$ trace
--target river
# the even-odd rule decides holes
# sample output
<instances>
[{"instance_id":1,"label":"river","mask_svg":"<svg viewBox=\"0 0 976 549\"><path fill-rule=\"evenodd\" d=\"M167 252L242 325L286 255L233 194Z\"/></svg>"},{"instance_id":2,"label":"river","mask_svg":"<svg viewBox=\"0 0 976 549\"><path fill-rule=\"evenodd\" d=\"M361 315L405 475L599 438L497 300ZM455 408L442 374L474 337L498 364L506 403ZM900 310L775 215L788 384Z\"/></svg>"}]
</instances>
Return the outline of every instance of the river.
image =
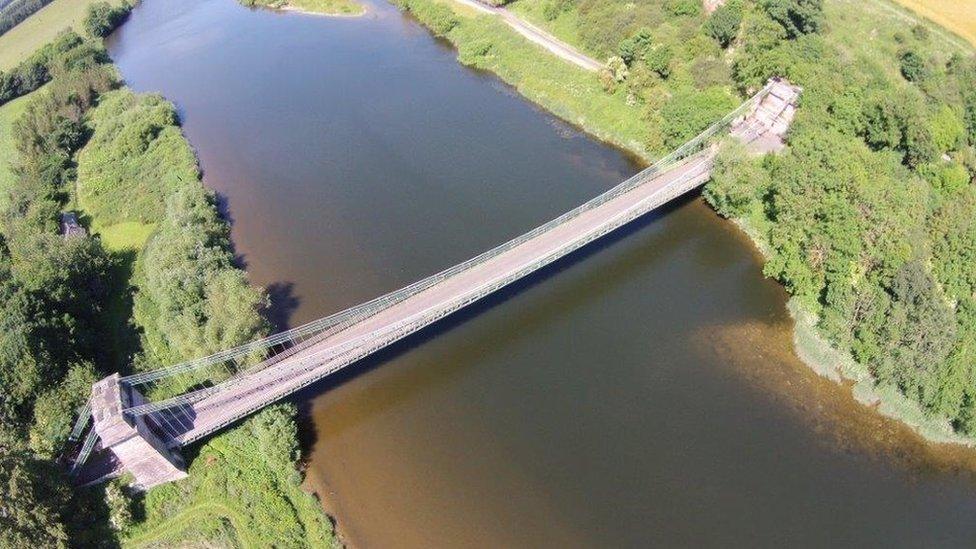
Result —
<instances>
[{"instance_id":1,"label":"river","mask_svg":"<svg viewBox=\"0 0 976 549\"><path fill-rule=\"evenodd\" d=\"M761 259L742 233L692 196L295 397L302 409L309 484L317 489L350 544L357 547L538 547L682 545L819 546L971 546L976 540L976 489L972 451L925 444L909 430L853 402L849 388L819 378L794 356L784 290L761 275ZM109 42L110 52L131 88L161 93L178 105L187 135L198 152L207 184L219 192L233 225L233 240L253 282L270 290L277 325L292 326L354 305L459 262L557 215L617 183L639 169L626 155L589 138L525 101L492 76L460 67L451 48L387 4L372 1L364 18L333 18L245 9L232 0L144 0Z\"/></svg>"}]
</instances>

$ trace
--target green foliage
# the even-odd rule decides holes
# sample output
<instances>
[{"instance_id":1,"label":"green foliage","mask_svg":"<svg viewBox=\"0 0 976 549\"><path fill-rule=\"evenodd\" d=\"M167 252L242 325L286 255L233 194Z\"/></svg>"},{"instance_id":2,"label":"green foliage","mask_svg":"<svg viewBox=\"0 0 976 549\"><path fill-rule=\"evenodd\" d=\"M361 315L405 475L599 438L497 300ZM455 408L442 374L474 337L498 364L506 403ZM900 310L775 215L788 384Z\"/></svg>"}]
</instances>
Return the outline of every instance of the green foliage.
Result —
<instances>
[{"instance_id":1,"label":"green foliage","mask_svg":"<svg viewBox=\"0 0 976 549\"><path fill-rule=\"evenodd\" d=\"M5 3L0 3L3 7L0 10L0 36L40 9L51 2L51 0L10 0Z\"/></svg>"},{"instance_id":2,"label":"green foliage","mask_svg":"<svg viewBox=\"0 0 976 549\"><path fill-rule=\"evenodd\" d=\"M819 321L819 327L830 341L868 367L879 383L893 387L920 404L934 417L949 417L961 431L972 432L972 388L976 382L976 315L972 314L976 275L976 200L971 170L969 90L975 81L972 60L955 58L943 67L936 63L938 52L922 38L890 34L868 48L857 42L865 31L849 29L850 20L804 25L799 8L811 3L762 1L758 12L746 9L732 73L741 90L753 89L770 76L781 73L803 88L802 104L791 130L788 151L762 162L732 159L723 152L705 196L722 215L747 219L763 238L770 256L764 271L782 282ZM901 78L900 72L917 83L913 86ZM951 152L952 162L940 157Z\"/></svg>"},{"instance_id":3,"label":"green foliage","mask_svg":"<svg viewBox=\"0 0 976 549\"><path fill-rule=\"evenodd\" d=\"M668 78L671 73L672 60L674 56L670 47L665 45L659 45L646 52L645 57L645 62L648 68L663 78Z\"/></svg>"},{"instance_id":4,"label":"green foliage","mask_svg":"<svg viewBox=\"0 0 976 549\"><path fill-rule=\"evenodd\" d=\"M823 0L760 0L760 4L770 17L782 26L789 38L795 38L801 35L818 32L822 28L824 20L823 5Z\"/></svg>"},{"instance_id":5,"label":"green foliage","mask_svg":"<svg viewBox=\"0 0 976 549\"><path fill-rule=\"evenodd\" d=\"M966 137L966 128L964 123L953 108L948 105L943 105L932 118L931 123L931 130L934 143L938 151L942 153L953 151L961 147L965 143Z\"/></svg>"},{"instance_id":6,"label":"green foliage","mask_svg":"<svg viewBox=\"0 0 976 549\"><path fill-rule=\"evenodd\" d=\"M124 89L105 95L90 120L95 133L78 156L79 200L84 209L104 226L130 221L155 223L163 219L166 199L179 188L200 178L194 154L177 124L177 116L173 106L158 95L136 95Z\"/></svg>"},{"instance_id":7,"label":"green foliage","mask_svg":"<svg viewBox=\"0 0 976 549\"><path fill-rule=\"evenodd\" d=\"M731 2L716 9L711 15L705 25L705 29L706 33L717 41L723 48L727 48L734 40L738 33L742 20L742 7L741 2Z\"/></svg>"},{"instance_id":8,"label":"green foliage","mask_svg":"<svg viewBox=\"0 0 976 549\"><path fill-rule=\"evenodd\" d=\"M114 6L105 1L89 4L85 17L83 21L83 25L88 36L95 38L102 38L107 36L125 20L131 10L131 6L127 4L119 6Z\"/></svg>"},{"instance_id":9,"label":"green foliage","mask_svg":"<svg viewBox=\"0 0 976 549\"><path fill-rule=\"evenodd\" d=\"M90 393L91 387L100 377L91 363L83 363L72 366L63 380L52 388L48 389L37 398L34 407L34 420L29 432L29 446L36 454L45 458L52 459L62 450L72 427L71 421L76 410L84 404Z\"/></svg>"},{"instance_id":10,"label":"green foliage","mask_svg":"<svg viewBox=\"0 0 976 549\"><path fill-rule=\"evenodd\" d=\"M760 199L770 188L769 173L763 167L760 159L751 157L741 143L731 140L723 145L716 157L710 184L705 188L703 195L716 211L725 217L736 218L753 219L758 212L754 211Z\"/></svg>"},{"instance_id":11,"label":"green foliage","mask_svg":"<svg viewBox=\"0 0 976 549\"><path fill-rule=\"evenodd\" d=\"M690 90L680 90L661 108L661 128L667 148L675 148L702 131L731 111L738 103L738 99L730 95L725 89L718 87L713 87L701 92Z\"/></svg>"},{"instance_id":12,"label":"green foliage","mask_svg":"<svg viewBox=\"0 0 976 549\"><path fill-rule=\"evenodd\" d=\"M64 71L88 67L107 61L107 55L100 44L85 41L74 32L64 31L53 41L40 49L9 72L0 72L0 105L37 89L51 80L53 71L60 70Z\"/></svg>"},{"instance_id":13,"label":"green foliage","mask_svg":"<svg viewBox=\"0 0 976 549\"><path fill-rule=\"evenodd\" d=\"M110 510L109 521L112 528L117 531L122 531L132 527L134 523L132 508L133 504L132 499L126 491L126 488L119 479L114 479L106 485L105 492L105 500Z\"/></svg>"},{"instance_id":14,"label":"green foliage","mask_svg":"<svg viewBox=\"0 0 976 549\"><path fill-rule=\"evenodd\" d=\"M674 16L692 16L699 15L702 11L702 3L698 0L666 0L665 4L667 12Z\"/></svg>"},{"instance_id":15,"label":"green foliage","mask_svg":"<svg viewBox=\"0 0 976 549\"><path fill-rule=\"evenodd\" d=\"M0 379L5 389L0 395L0 406L24 436L35 416L44 422L36 427L37 452L50 453L65 418L57 415L58 409L48 401L46 391L59 385L75 364L96 360L101 325L101 306L107 293L104 281L113 264L96 241L88 239L65 239L56 234L58 216L72 172L71 158L84 139L83 118L97 94L115 83L104 67L93 63L90 56L81 56L88 61L75 62L77 58L63 59L54 68L55 81L40 95L32 99L11 129L19 156L16 168L18 180L9 197L9 206L0 219L4 242L0 251L0 301L5 311L0 348Z\"/></svg>"},{"instance_id":16,"label":"green foliage","mask_svg":"<svg viewBox=\"0 0 976 549\"><path fill-rule=\"evenodd\" d=\"M935 163L925 165L919 168L919 172L929 183L933 189L939 192L944 196L950 196L957 195L969 185L971 177L969 173L963 165L955 162L944 162L940 161Z\"/></svg>"},{"instance_id":17,"label":"green foliage","mask_svg":"<svg viewBox=\"0 0 976 549\"><path fill-rule=\"evenodd\" d=\"M628 66L633 64L636 60L643 59L652 46L652 39L651 30L646 27L642 27L632 36L622 41L618 47L618 54Z\"/></svg>"},{"instance_id":18,"label":"green foliage","mask_svg":"<svg viewBox=\"0 0 976 549\"><path fill-rule=\"evenodd\" d=\"M960 431L970 435L976 435L976 397L974 397L972 392L966 391L961 406L961 411L955 423L956 428Z\"/></svg>"},{"instance_id":19,"label":"green foliage","mask_svg":"<svg viewBox=\"0 0 976 549\"><path fill-rule=\"evenodd\" d=\"M68 536L62 511L68 504L70 497L65 481L52 463L35 459L24 450L0 446L0 547L15 549L35 549L39 547L68 548Z\"/></svg>"},{"instance_id":20,"label":"green foliage","mask_svg":"<svg viewBox=\"0 0 976 549\"><path fill-rule=\"evenodd\" d=\"M864 101L865 117L863 132L865 141L875 149L889 149L901 153L906 164L912 167L918 167L935 159L939 152L937 143L922 99L909 89L896 94L888 90L877 90Z\"/></svg>"},{"instance_id":21,"label":"green foliage","mask_svg":"<svg viewBox=\"0 0 976 549\"><path fill-rule=\"evenodd\" d=\"M301 490L301 476L293 467L298 455L294 405L279 405L266 408L235 429L219 434L205 443L191 463L187 480L161 486L150 491L143 502L145 519L123 533L128 543L139 544L265 547L331 547L337 544L328 521L314 498Z\"/></svg>"},{"instance_id":22,"label":"green foliage","mask_svg":"<svg viewBox=\"0 0 976 549\"><path fill-rule=\"evenodd\" d=\"M918 82L925 78L927 74L926 61L919 53L910 49L903 52L899 58L901 74L910 82Z\"/></svg>"},{"instance_id":23,"label":"green foliage","mask_svg":"<svg viewBox=\"0 0 976 549\"><path fill-rule=\"evenodd\" d=\"M267 327L259 313L265 302L264 295L250 287L244 274L234 266L229 239L229 228L217 213L214 194L195 182L177 191L167 199L165 216L156 234L150 239L138 263L137 284L139 289L135 297L134 313L137 324L143 328L143 350L151 364L162 365L202 356L255 339Z\"/></svg>"},{"instance_id":24,"label":"green foliage","mask_svg":"<svg viewBox=\"0 0 976 549\"><path fill-rule=\"evenodd\" d=\"M402 9L411 13L419 20L427 26L438 36L445 36L461 22L449 7L443 4L431 2L410 0L394 0L394 4Z\"/></svg>"}]
</instances>

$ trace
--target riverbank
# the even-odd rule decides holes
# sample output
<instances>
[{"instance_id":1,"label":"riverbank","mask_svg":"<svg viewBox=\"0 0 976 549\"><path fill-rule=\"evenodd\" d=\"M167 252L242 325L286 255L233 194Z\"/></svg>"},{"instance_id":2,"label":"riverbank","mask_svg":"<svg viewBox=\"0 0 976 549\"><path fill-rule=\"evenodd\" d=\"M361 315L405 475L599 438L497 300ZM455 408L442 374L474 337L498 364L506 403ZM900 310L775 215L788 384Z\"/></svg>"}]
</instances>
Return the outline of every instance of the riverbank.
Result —
<instances>
[{"instance_id":1,"label":"riverbank","mask_svg":"<svg viewBox=\"0 0 976 549\"><path fill-rule=\"evenodd\" d=\"M629 152L648 162L661 154L663 143L654 127L654 118L635 108L632 93L621 93L619 86L613 94L595 86L596 78L581 76L579 71L560 63L546 62L547 54L527 43L488 15L475 16L458 9L451 9L454 20L449 20L440 3L429 0L397 0L397 4L456 47L460 63L492 72L536 104L589 133ZM920 436L935 443L975 444L975 438L957 432L948 418L926 411L916 402L895 389L880 386L866 365L858 364L852 357L833 346L818 326L817 315L799 299L793 298L788 305L795 320L794 341L797 355L815 371L836 381L847 380L853 382L852 395L859 402L912 427ZM552 18L550 32L571 44L574 37L564 12ZM855 16L836 31L836 38L844 40L863 30L856 27L864 25ZM760 230L746 230L766 259L770 260L770 246ZM644 129L613 122L629 116L632 120L642 118ZM512 8L519 13L534 13L534 8L524 0ZM883 21L885 30L906 26L903 22ZM736 223L741 227L748 227L748 221L741 218ZM573 93L563 93L568 87ZM591 53L592 48L581 48ZM536 24L546 23L533 19Z\"/></svg>"},{"instance_id":2,"label":"riverbank","mask_svg":"<svg viewBox=\"0 0 976 549\"><path fill-rule=\"evenodd\" d=\"M793 321L793 348L797 357L809 368L820 376L837 383L850 386L852 398L863 406L870 408L883 416L905 424L926 441L937 444L952 444L970 447L976 446L976 440L955 432L946 418L934 418L926 415L919 405L894 389L880 387L866 366L857 362L851 355L833 347L817 326L818 318L796 298L791 298L787 303L787 308ZM749 239L764 263L770 259L770 246L760 232L754 228L746 218L734 218L733 222Z\"/></svg>"},{"instance_id":3,"label":"riverbank","mask_svg":"<svg viewBox=\"0 0 976 549\"><path fill-rule=\"evenodd\" d=\"M263 291L251 287L244 273L235 265L226 222L219 214L214 194L202 184L195 154L178 125L175 107L158 95L136 94L124 88L103 94L89 117L92 136L78 155L77 203L92 229L125 267L116 285L124 296L111 309L119 324L139 327L138 337L118 329L112 343L119 364L145 370L207 354L250 341L266 332L267 325L261 314L267 303ZM138 547L154 543L195 541L263 546L287 541L289 547L335 545L330 522L314 499L300 490L301 478L294 465L299 458L294 406L278 405L267 409L189 451L189 479L156 488L138 502L140 519L122 528L122 543ZM199 243L206 243L206 252L199 250ZM142 129L136 138L132 128Z\"/></svg>"},{"instance_id":4,"label":"riverbank","mask_svg":"<svg viewBox=\"0 0 976 549\"><path fill-rule=\"evenodd\" d=\"M592 74L553 56L548 51L524 38L494 15L475 13L454 2L427 0L393 0L394 4L407 11L436 34L449 42L458 50L458 61L467 66L493 73L532 102L600 140L629 152L648 164L665 152L661 141L635 108L627 105L626 93L607 94L597 78Z\"/></svg>"}]
</instances>

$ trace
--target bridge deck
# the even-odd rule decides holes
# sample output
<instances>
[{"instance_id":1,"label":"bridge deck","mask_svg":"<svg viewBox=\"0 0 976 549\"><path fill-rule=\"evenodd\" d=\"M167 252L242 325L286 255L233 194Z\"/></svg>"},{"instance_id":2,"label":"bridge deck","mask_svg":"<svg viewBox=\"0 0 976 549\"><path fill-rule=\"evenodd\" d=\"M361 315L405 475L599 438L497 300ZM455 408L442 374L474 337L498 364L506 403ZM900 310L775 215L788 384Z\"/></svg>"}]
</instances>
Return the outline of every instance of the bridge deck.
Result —
<instances>
[{"instance_id":1,"label":"bridge deck","mask_svg":"<svg viewBox=\"0 0 976 549\"><path fill-rule=\"evenodd\" d=\"M631 189L483 262L474 265L311 345L264 369L243 378L227 389L175 410L169 422L178 426L170 444L177 446L196 440L357 360L408 335L577 249L640 216L703 184L709 178L715 153L713 149L706 149ZM770 84L770 92L747 117L738 121L730 132L757 154L782 149L782 139L793 116L798 91L783 83Z\"/></svg>"},{"instance_id":2,"label":"bridge deck","mask_svg":"<svg viewBox=\"0 0 976 549\"><path fill-rule=\"evenodd\" d=\"M750 100L648 170L558 218L488 252L407 287L307 325L204 358L144 374L109 380L136 393L139 385L230 361L289 342L294 345L220 384L156 402L136 403L121 410L119 406L106 406L93 396L77 421L71 436L78 438L92 419L97 428L89 431L71 467L75 479L97 478L123 469L134 474L144 487L180 477L176 475L159 480L140 474L139 461L146 457L129 455L118 441L96 448L108 422L122 419L127 425L159 431L162 443L172 448L187 444L219 429L386 346L547 265L704 183L709 178L715 154L711 147L678 163L673 161L701 148L724 127L757 154L780 150L795 109L799 90L776 78ZM114 468L93 467L96 476L80 471L91 453L110 451L123 464ZM155 455L167 456L167 450L158 448Z\"/></svg>"},{"instance_id":3,"label":"bridge deck","mask_svg":"<svg viewBox=\"0 0 976 549\"><path fill-rule=\"evenodd\" d=\"M186 425L187 430L174 438L173 445L181 445L205 435L254 410L299 389L365 355L431 323L494 290L496 286L518 273L526 274L548 257L567 249L574 249L639 216L704 183L709 177L713 153L705 152L689 159L640 187L613 199L529 241L441 282L338 333L281 362L248 377L230 390L221 392L193 404L192 410L183 410L171 423Z\"/></svg>"}]
</instances>

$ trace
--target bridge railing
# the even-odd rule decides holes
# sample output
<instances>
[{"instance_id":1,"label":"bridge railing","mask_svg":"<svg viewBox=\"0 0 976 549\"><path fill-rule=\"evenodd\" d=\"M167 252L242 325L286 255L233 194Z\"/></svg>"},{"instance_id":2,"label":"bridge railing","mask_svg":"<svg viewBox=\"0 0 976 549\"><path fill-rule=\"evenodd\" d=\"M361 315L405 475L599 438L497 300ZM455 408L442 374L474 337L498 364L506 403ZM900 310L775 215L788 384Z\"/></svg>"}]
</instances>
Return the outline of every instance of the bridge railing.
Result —
<instances>
[{"instance_id":1,"label":"bridge railing","mask_svg":"<svg viewBox=\"0 0 976 549\"><path fill-rule=\"evenodd\" d=\"M138 385L247 356L276 346L290 344L320 334L331 328L337 332L349 325L401 301L469 268L495 257L556 227L575 217L641 185L658 173L684 158L701 150L716 134L725 129L736 119L747 112L766 96L772 84L768 84L754 96L698 135L642 171L620 184L578 207L503 244L461 263L402 288L332 315L313 321L301 326L201 358L160 369L122 377L122 381L131 385Z\"/></svg>"},{"instance_id":2,"label":"bridge railing","mask_svg":"<svg viewBox=\"0 0 976 549\"><path fill-rule=\"evenodd\" d=\"M455 311L563 257L696 186L695 172L675 181L658 193L645 197L588 232L576 236L573 240L515 271L483 283L449 302L432 305L395 323L332 347L302 357L282 370L274 369L267 373L260 371L246 379L247 384L230 383L214 392L239 391L235 398L215 403L223 409L218 420L171 433L174 439L180 444L192 442L286 395L325 377ZM129 413L148 414L163 414L174 404L158 402L133 409ZM703 158L697 162L709 161Z\"/></svg>"},{"instance_id":3,"label":"bridge railing","mask_svg":"<svg viewBox=\"0 0 976 549\"><path fill-rule=\"evenodd\" d=\"M278 349L278 353L307 345L328 337L464 271L500 255L586 212L635 189L682 160L710 146L715 136L727 128L736 120L750 112L770 91L775 82L771 81L755 95L698 135L634 176L576 208L509 241L470 259L407 286L364 303L304 325L201 358L164 368L123 377L122 381L130 385L141 385L215 366L240 359L265 353L266 359L253 366L241 369L222 382L175 397L130 408L125 412L136 415L144 415L191 404L221 391L229 389L275 362L275 354L267 355L268 351ZM82 435L90 417L90 406L82 410L72 432L75 441ZM94 445L92 441L94 433L88 433L80 458L85 457Z\"/></svg>"},{"instance_id":4,"label":"bridge railing","mask_svg":"<svg viewBox=\"0 0 976 549\"><path fill-rule=\"evenodd\" d=\"M642 185L681 160L702 150L711 143L711 139L754 108L769 92L773 84L770 83L751 98L704 131L646 169L604 193L550 221L481 254L403 288L352 308L292 330L195 361L188 362L171 368L122 378L137 383L172 375L166 372L184 371L219 361L227 357L238 356L272 344L294 341L299 337L321 339L338 332L363 319L417 294L476 265L481 264L537 237L588 211L593 209ZM171 407L184 406L231 387L240 380L270 365L266 362L243 370L226 381L173 398L128 409L128 413L141 414L154 412Z\"/></svg>"}]
</instances>

